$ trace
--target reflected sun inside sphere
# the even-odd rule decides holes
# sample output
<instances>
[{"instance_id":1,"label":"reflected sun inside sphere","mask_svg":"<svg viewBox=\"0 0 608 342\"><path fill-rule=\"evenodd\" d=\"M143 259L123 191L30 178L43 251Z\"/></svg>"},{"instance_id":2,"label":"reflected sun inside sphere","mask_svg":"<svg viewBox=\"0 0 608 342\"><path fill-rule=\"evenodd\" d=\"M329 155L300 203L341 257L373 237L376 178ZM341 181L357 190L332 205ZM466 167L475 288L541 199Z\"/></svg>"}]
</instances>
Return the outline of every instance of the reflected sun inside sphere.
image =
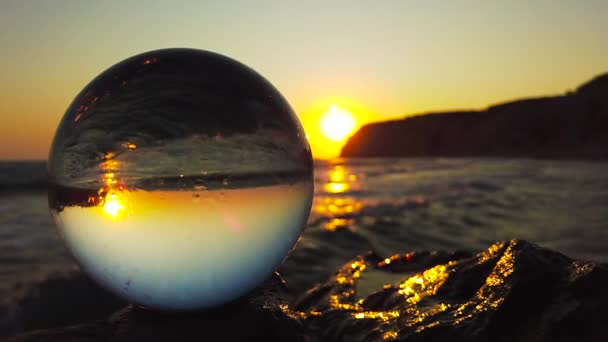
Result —
<instances>
[{"instance_id":1,"label":"reflected sun inside sphere","mask_svg":"<svg viewBox=\"0 0 608 342\"><path fill-rule=\"evenodd\" d=\"M354 115L349 111L332 104L327 112L322 115L319 122L319 127L323 136L332 141L342 141L348 137L354 130L357 124Z\"/></svg>"},{"instance_id":2,"label":"reflected sun inside sphere","mask_svg":"<svg viewBox=\"0 0 608 342\"><path fill-rule=\"evenodd\" d=\"M107 194L103 208L104 212L111 218L117 218L121 212L125 211L125 207L121 199L115 193Z\"/></svg>"}]
</instances>

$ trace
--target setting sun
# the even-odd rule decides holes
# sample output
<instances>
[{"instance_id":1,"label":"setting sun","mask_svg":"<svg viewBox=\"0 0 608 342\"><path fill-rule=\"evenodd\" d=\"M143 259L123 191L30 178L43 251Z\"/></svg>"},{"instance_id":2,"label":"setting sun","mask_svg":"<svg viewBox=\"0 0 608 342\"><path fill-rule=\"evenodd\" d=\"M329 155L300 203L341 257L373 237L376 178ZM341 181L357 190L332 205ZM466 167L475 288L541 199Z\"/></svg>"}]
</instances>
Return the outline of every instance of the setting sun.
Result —
<instances>
[{"instance_id":1,"label":"setting sun","mask_svg":"<svg viewBox=\"0 0 608 342\"><path fill-rule=\"evenodd\" d=\"M322 134L327 138L333 141L341 141L348 137L352 133L356 126L356 120L352 113L345 109L332 105L328 111L322 115L319 122L319 126Z\"/></svg>"},{"instance_id":2,"label":"setting sun","mask_svg":"<svg viewBox=\"0 0 608 342\"><path fill-rule=\"evenodd\" d=\"M302 123L306 131L307 137L311 146L313 157L317 159L331 159L339 156L342 148L347 141L360 127L368 122L373 121L373 116L365 106L355 100L344 97L333 96L329 96L320 100L301 114Z\"/></svg>"}]
</instances>

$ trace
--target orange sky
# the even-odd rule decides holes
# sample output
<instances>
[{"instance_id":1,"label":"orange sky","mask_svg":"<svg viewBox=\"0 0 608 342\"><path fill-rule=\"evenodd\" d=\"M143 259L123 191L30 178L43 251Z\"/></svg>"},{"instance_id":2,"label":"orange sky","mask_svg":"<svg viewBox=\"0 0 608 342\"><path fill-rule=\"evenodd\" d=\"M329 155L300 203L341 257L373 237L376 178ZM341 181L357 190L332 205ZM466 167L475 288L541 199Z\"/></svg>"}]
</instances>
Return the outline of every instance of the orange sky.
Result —
<instances>
[{"instance_id":1,"label":"orange sky","mask_svg":"<svg viewBox=\"0 0 608 342\"><path fill-rule=\"evenodd\" d=\"M341 146L323 139L318 133L318 118L332 103L350 110L361 122L383 120L426 111L485 107L489 104L522 97L562 93L608 69L608 31L605 24L608 2L597 0L578 2L565 0L513 1L502 3L467 0L411 2L407 1L361 2L224 1L215 3L183 0L178 7L169 2L106 1L94 2L60 0L35 2L31 1L4 0L0 7L0 159L46 159L50 142L58 122L75 95L93 78L114 63L141 52L165 47L191 47L219 52L253 67L279 89L299 114L309 135L315 157L335 157Z\"/></svg>"}]
</instances>

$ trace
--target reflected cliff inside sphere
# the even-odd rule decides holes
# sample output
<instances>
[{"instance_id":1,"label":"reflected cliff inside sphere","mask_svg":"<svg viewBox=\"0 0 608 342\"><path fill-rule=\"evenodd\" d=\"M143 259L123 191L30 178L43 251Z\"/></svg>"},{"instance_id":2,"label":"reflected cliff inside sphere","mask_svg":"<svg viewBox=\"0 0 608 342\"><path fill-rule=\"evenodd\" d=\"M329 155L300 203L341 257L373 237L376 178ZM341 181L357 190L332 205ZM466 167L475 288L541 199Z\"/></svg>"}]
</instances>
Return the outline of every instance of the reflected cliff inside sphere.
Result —
<instances>
[{"instance_id":1,"label":"reflected cliff inside sphere","mask_svg":"<svg viewBox=\"0 0 608 342\"><path fill-rule=\"evenodd\" d=\"M144 53L125 60L106 70L83 89L67 110L56 132L48 162L50 180L49 203L60 233L81 268L99 283L125 299L144 307L167 311L196 310L221 304L238 298L268 278L293 248L308 218L313 194L313 170L310 148L301 124L286 100L267 80L243 64L215 53L191 49L166 49Z\"/></svg>"}]
</instances>

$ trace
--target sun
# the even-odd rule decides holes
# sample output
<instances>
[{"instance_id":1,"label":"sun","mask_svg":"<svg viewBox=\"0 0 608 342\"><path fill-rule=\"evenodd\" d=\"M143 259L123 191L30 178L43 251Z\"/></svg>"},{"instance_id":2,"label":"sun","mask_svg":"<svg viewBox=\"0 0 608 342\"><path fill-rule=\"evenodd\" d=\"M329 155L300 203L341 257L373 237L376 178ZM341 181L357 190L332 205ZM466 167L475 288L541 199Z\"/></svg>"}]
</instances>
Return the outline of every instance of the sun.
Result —
<instances>
[{"instance_id":1,"label":"sun","mask_svg":"<svg viewBox=\"0 0 608 342\"><path fill-rule=\"evenodd\" d=\"M332 105L327 112L322 115L319 122L319 126L322 134L328 139L334 141L342 141L350 135L356 127L356 120L353 114L347 110L334 105Z\"/></svg>"}]
</instances>

